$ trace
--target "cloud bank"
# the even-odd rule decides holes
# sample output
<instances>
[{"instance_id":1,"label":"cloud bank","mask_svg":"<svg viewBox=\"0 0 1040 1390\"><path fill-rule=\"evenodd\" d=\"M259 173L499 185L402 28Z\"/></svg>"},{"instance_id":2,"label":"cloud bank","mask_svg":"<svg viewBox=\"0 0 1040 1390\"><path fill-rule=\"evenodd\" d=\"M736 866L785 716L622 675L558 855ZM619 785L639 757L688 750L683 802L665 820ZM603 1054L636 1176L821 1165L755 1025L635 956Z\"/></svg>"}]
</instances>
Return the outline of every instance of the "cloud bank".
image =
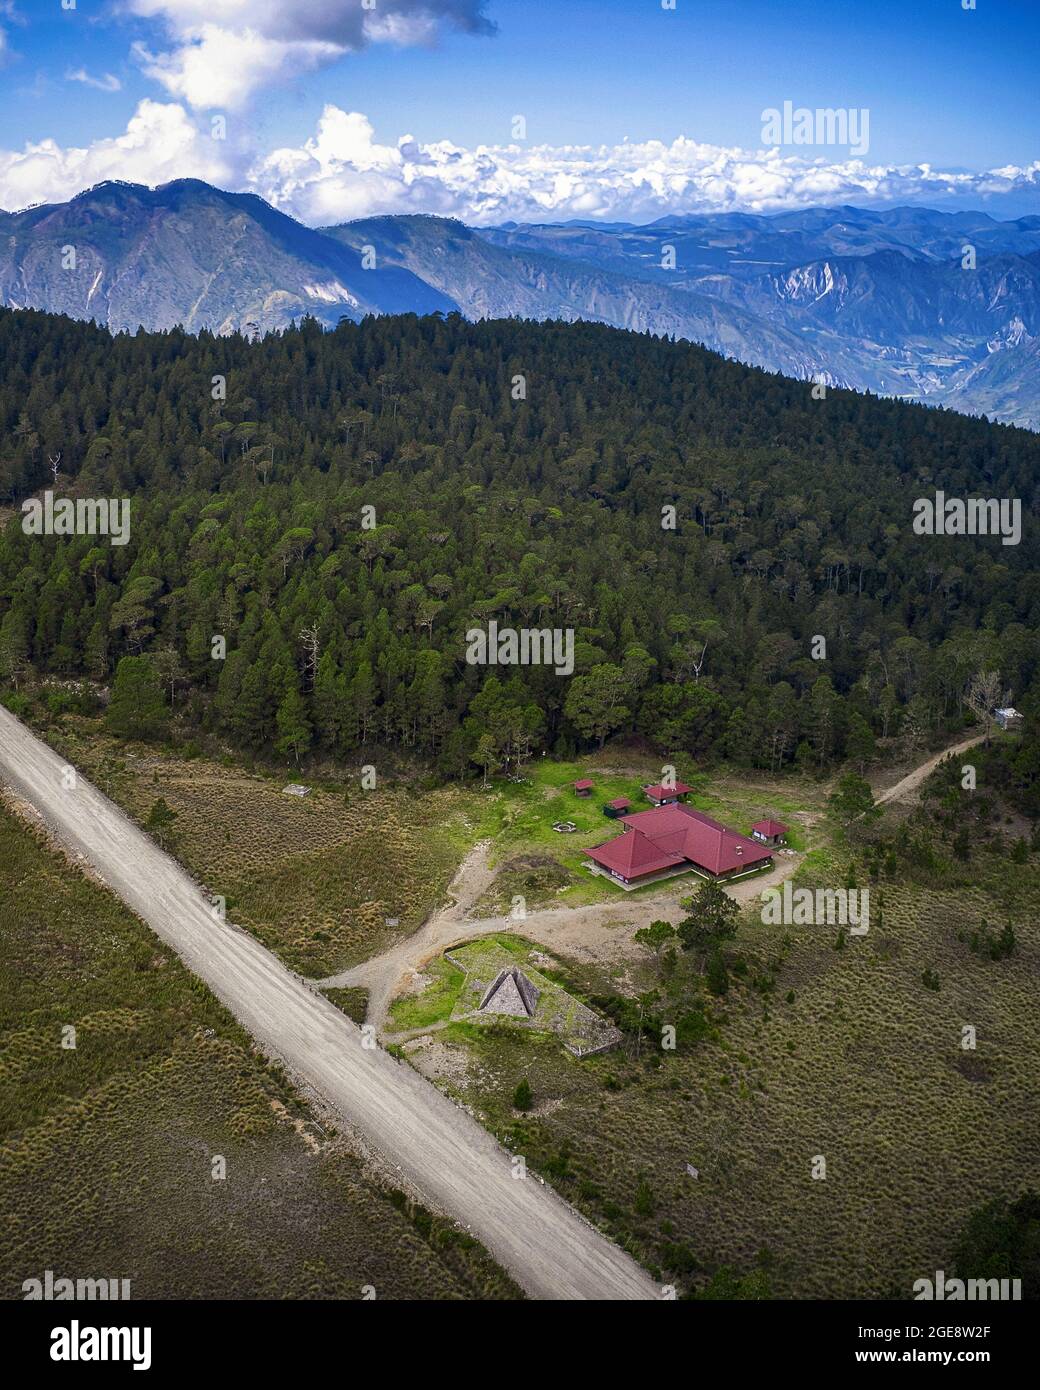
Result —
<instances>
[{"instance_id":1,"label":"cloud bank","mask_svg":"<svg viewBox=\"0 0 1040 1390\"><path fill-rule=\"evenodd\" d=\"M807 204L929 198L946 200L951 194L982 198L1040 188L1040 160L1024 168L1010 166L981 173L947 172L924 164L909 166L874 165L855 159L838 162L775 146L746 150L708 145L680 135L669 143L657 140L608 146L482 145L469 149L444 141L424 145L405 135L392 146L378 144L366 116L326 105L315 132L300 148L277 149L254 163L247 172L250 187L278 207L314 224L384 212L431 212L457 216L475 225L505 221L587 219L648 221L666 214L733 210L760 212Z\"/></svg>"},{"instance_id":2,"label":"cloud bank","mask_svg":"<svg viewBox=\"0 0 1040 1390\"><path fill-rule=\"evenodd\" d=\"M368 117L327 104L313 133L302 145L257 153L211 137L208 118L194 118L182 103L140 102L124 134L80 148L61 148L52 139L0 154L0 207L12 210L34 202L63 200L104 179L116 178L156 185L179 177L197 177L233 190L255 192L280 209L313 226L392 212L452 215L476 226L515 221L558 221L573 218L647 222L663 215L715 211L765 212L812 204L917 201L937 203L992 200L997 215L1002 194L1040 193L1040 162L979 172L946 171L927 165L895 166L809 156L802 147L724 148L679 136L668 143L658 140L609 146L483 145L467 148L445 141L424 144L405 134L392 145L378 143ZM214 11L234 0L211 0Z\"/></svg>"}]
</instances>

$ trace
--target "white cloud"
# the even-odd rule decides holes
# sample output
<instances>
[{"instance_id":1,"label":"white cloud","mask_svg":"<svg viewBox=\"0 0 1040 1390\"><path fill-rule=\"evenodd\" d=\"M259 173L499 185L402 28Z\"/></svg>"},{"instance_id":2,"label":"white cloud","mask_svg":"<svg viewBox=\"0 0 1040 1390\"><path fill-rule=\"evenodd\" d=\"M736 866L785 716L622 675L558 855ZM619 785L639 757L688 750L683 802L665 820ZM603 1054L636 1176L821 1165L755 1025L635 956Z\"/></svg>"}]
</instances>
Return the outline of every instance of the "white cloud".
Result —
<instances>
[{"instance_id":1,"label":"white cloud","mask_svg":"<svg viewBox=\"0 0 1040 1390\"><path fill-rule=\"evenodd\" d=\"M142 43L135 44L133 51L147 76L159 82L174 96L181 98L194 108L222 108L237 111L260 89L333 60L342 53L334 45L313 41L288 43L267 38L251 30L236 31L205 24L185 43L169 53L152 54Z\"/></svg>"},{"instance_id":2,"label":"white cloud","mask_svg":"<svg viewBox=\"0 0 1040 1390\"><path fill-rule=\"evenodd\" d=\"M73 70L68 70L65 75L67 81L74 81L104 92L113 93L121 90L122 85L118 78L110 73L105 73L99 78L90 75L83 67Z\"/></svg>"},{"instance_id":3,"label":"white cloud","mask_svg":"<svg viewBox=\"0 0 1040 1390\"><path fill-rule=\"evenodd\" d=\"M647 222L664 215L726 210L767 211L815 203L921 201L947 206L959 197L979 201L1006 193L1040 193L1040 161L1025 167L1006 166L979 173L948 172L923 164L899 167L813 159L774 147L749 151L703 144L686 138L604 146L458 146L446 141L423 144L406 134L392 144L380 144L366 115L326 105L314 133L301 146L278 148L250 159L231 143L212 139L181 104L141 101L124 134L80 148L61 148L52 139L0 154L0 207L12 209L34 202L64 199L107 177L152 184L196 176L225 188L254 192L307 224L320 225L378 214L427 212L454 216L478 226L507 221L559 221L575 218Z\"/></svg>"},{"instance_id":4,"label":"white cloud","mask_svg":"<svg viewBox=\"0 0 1040 1390\"><path fill-rule=\"evenodd\" d=\"M23 25L27 22L24 17L18 10L13 0L0 0L0 17L18 25ZM8 61L13 56L9 42L7 29L0 25L0 68L4 67Z\"/></svg>"},{"instance_id":5,"label":"white cloud","mask_svg":"<svg viewBox=\"0 0 1040 1390\"><path fill-rule=\"evenodd\" d=\"M139 17L159 21L173 47L155 54L144 44L135 45L134 51L146 74L198 110L219 107L239 109L264 88L325 66L373 41L409 45L432 42L444 25L476 33L492 33L493 27L482 14L485 0L379 0L375 8L365 7L361 0L182 0L125 0L126 9Z\"/></svg>"},{"instance_id":6,"label":"white cloud","mask_svg":"<svg viewBox=\"0 0 1040 1390\"><path fill-rule=\"evenodd\" d=\"M247 173L249 187L282 209L313 225L378 213L431 212L454 215L473 224L577 218L648 221L666 214L726 210L765 211L810 203L993 195L1030 188L1040 193L1040 161L1022 169L1012 166L981 173L947 173L925 164L910 166L869 165L859 160L832 162L770 147L751 151L703 144L681 136L669 143L654 141L606 146L458 146L446 141L422 144L405 135L393 146L378 144L366 116L326 105L315 132L301 147L278 149L257 161Z\"/></svg>"},{"instance_id":7,"label":"white cloud","mask_svg":"<svg viewBox=\"0 0 1040 1390\"><path fill-rule=\"evenodd\" d=\"M182 106L145 100L140 102L123 135L99 140L84 148L62 147L50 139L27 144L22 151L0 151L0 206L11 211L41 201L63 201L89 186L110 178L154 184L182 177L195 177L223 185L235 178L217 143L200 133Z\"/></svg>"}]
</instances>

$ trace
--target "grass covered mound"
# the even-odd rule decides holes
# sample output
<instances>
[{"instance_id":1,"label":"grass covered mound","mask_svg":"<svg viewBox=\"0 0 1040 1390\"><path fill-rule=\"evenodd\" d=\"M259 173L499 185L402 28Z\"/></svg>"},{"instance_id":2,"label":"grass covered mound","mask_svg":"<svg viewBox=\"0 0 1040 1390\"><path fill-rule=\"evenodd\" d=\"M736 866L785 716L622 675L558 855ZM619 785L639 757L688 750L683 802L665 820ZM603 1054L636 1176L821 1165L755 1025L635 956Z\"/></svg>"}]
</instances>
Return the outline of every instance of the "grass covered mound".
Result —
<instances>
[{"instance_id":1,"label":"grass covered mound","mask_svg":"<svg viewBox=\"0 0 1040 1390\"><path fill-rule=\"evenodd\" d=\"M549 958L531 947L531 943L523 939L495 936L454 948L446 957L450 963L461 968L465 975L451 1014L453 1020L511 1022L556 1036L570 1052L580 1056L612 1047L620 1038L620 1032L536 965L551 966ZM534 1011L530 1017L506 1018L490 1011L479 1020L475 1016L488 992L502 972L518 968L535 991L532 1000Z\"/></svg>"}]
</instances>

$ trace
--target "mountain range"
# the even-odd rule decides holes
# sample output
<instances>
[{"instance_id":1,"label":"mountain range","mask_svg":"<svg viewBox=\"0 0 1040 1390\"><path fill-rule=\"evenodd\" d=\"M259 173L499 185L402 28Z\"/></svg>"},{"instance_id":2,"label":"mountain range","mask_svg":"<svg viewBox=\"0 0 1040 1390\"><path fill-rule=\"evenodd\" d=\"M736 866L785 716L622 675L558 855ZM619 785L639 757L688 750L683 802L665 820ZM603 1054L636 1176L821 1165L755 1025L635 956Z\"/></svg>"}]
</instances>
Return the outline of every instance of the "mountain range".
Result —
<instances>
[{"instance_id":1,"label":"mountain range","mask_svg":"<svg viewBox=\"0 0 1040 1390\"><path fill-rule=\"evenodd\" d=\"M193 179L156 187L107 181L65 202L0 215L0 304L96 319L116 331L183 326L190 331L263 333L309 314L330 325L369 314L458 312L469 318L583 319L696 341L729 357L793 377L926 402L1040 430L1040 216L1002 222L982 212L940 212L925 208L813 208L766 216L734 213L668 217L648 225L574 223L471 228L453 219L420 215L376 217L319 229L308 228L251 194L228 193Z\"/></svg>"}]
</instances>

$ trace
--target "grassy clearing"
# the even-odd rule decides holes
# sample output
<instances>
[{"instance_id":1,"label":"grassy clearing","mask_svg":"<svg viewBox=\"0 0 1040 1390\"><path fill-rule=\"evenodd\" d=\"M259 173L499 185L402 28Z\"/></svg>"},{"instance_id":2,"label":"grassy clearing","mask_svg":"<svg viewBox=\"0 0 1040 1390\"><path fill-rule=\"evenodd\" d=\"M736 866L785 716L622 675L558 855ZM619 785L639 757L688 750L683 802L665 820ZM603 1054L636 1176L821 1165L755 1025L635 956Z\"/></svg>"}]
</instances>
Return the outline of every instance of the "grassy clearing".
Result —
<instances>
[{"instance_id":1,"label":"grassy clearing","mask_svg":"<svg viewBox=\"0 0 1040 1390\"><path fill-rule=\"evenodd\" d=\"M333 783L315 785L307 798L285 796L285 778L203 758L185 758L163 748L122 743L108 736L98 721L67 715L44 730L50 742L135 818L143 822L160 796L178 816L166 846L211 893L225 897L228 914L303 975L321 979L371 957L416 930L443 899L459 863L479 838L490 838L498 877L475 910L490 916L508 912L515 896L523 896L529 908L638 899L661 890L652 884L627 895L583 867L583 849L621 832L601 810L608 800L624 794L640 807L642 785L661 773L649 758L619 767L617 754L602 753L582 762L556 764L545 758L531 765L529 783L499 782L485 792L474 786L417 791L400 785L367 792ZM783 815L792 826L792 842L804 843L820 793L817 785L750 784L724 777L718 782L678 769L696 789L691 801L728 823L744 829L766 809ZM587 801L576 796L571 783L583 774L594 778L596 790ZM554 820L574 820L579 830L570 836L552 832ZM694 879L680 879L675 892L693 892Z\"/></svg>"},{"instance_id":2,"label":"grassy clearing","mask_svg":"<svg viewBox=\"0 0 1040 1390\"><path fill-rule=\"evenodd\" d=\"M507 911L514 895L523 895L529 908L557 903L568 907L613 900L622 896L616 886L584 869L584 850L621 834L616 822L604 814L603 807L614 798L628 797L634 810L650 808L641 787L660 779L661 767L648 757L631 756L630 765L620 765L617 751L607 750L578 762L560 763L542 758L525 769L527 783L495 783L496 798L489 810L493 841L492 862L500 868L495 883L478 906L478 912L491 916ZM804 850L825 794L818 783L721 774L715 778L680 766L676 775L693 788L688 804L747 834L752 823L768 813L779 815L790 827L789 844ZM574 780L589 776L596 784L590 798L579 797L573 790ZM660 891L659 883L623 895L633 900ZM565 835L551 829L554 821L572 821L578 829Z\"/></svg>"},{"instance_id":3,"label":"grassy clearing","mask_svg":"<svg viewBox=\"0 0 1040 1390\"><path fill-rule=\"evenodd\" d=\"M0 1298L20 1298L23 1280L44 1274L129 1278L134 1298L360 1298L363 1285L374 1285L380 1298L454 1299L515 1296L516 1290L474 1242L372 1182L341 1139L318 1126L278 1071L256 1053L249 1039L204 987L116 900L70 867L0 806L0 1220ZM214 1182L211 1161L218 1153L226 1159L226 1179ZM60 1046L64 1029L75 1028L75 1049Z\"/></svg>"},{"instance_id":4,"label":"grassy clearing","mask_svg":"<svg viewBox=\"0 0 1040 1390\"><path fill-rule=\"evenodd\" d=\"M518 965L538 992L533 1018L501 1019L494 1015L481 1020L482 1025L520 1026L556 1036L573 1051L584 1052L606 1046L620 1038L616 1030L561 984L550 959L524 939L491 936L454 948L440 963L461 967L465 977L461 983L453 982L454 1005L449 1016L456 1021L463 1021L478 1008L481 1000L500 972Z\"/></svg>"},{"instance_id":5,"label":"grassy clearing","mask_svg":"<svg viewBox=\"0 0 1040 1390\"><path fill-rule=\"evenodd\" d=\"M450 1018L458 1000L465 980L464 971L442 958L430 963L426 968L428 982L419 994L400 997L394 1002L390 1013L391 1025L389 1031L401 1031L429 1027Z\"/></svg>"}]
</instances>

